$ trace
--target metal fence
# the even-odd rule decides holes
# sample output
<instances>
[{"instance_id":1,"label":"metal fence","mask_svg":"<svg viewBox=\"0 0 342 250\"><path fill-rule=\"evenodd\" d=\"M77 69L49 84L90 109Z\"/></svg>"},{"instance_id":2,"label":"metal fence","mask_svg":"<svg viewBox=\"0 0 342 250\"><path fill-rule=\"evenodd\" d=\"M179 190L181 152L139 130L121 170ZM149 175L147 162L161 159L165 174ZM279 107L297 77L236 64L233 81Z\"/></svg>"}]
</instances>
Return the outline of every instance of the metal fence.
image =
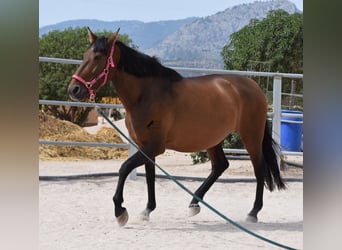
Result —
<instances>
[{"instance_id":1,"label":"metal fence","mask_svg":"<svg viewBox=\"0 0 342 250\"><path fill-rule=\"evenodd\" d=\"M207 69L176 67L169 67L181 73L210 74L230 74L248 76L254 76L273 77L273 111L268 113L268 119L272 119L272 138L280 145L281 125L281 117L301 118L301 121L286 121L289 123L303 123L303 114L282 114L281 109L282 87L282 78L303 79L303 74L278 73L270 72L243 71L229 70ZM39 144L60 145L90 146L113 147L128 148L131 155L135 150L128 144L93 143L89 142L73 142L53 141L39 140ZM39 104L46 105L66 105L71 106L94 107L94 104L81 102L70 102L47 100L39 100ZM48 62L70 64L79 64L83 61L79 60L63 59L59 58L39 57L39 62ZM245 154L248 152L243 149L224 149L224 153ZM98 103L97 106L104 108L125 108L120 104L102 104ZM282 151L283 154L290 155L303 155L303 152Z\"/></svg>"}]
</instances>

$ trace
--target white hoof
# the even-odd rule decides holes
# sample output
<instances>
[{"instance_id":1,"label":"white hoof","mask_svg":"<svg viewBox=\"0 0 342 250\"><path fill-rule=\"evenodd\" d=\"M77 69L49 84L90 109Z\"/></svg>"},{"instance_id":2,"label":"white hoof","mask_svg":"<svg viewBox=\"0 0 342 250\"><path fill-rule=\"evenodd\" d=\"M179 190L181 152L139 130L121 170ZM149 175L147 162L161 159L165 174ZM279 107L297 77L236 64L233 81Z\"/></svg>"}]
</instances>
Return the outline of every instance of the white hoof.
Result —
<instances>
[{"instance_id":1,"label":"white hoof","mask_svg":"<svg viewBox=\"0 0 342 250\"><path fill-rule=\"evenodd\" d=\"M251 216L252 215L247 215L246 221L249 222L257 223L256 222L258 221L257 217Z\"/></svg>"},{"instance_id":2,"label":"white hoof","mask_svg":"<svg viewBox=\"0 0 342 250\"><path fill-rule=\"evenodd\" d=\"M146 209L142 211L140 215L140 219L143 221L149 221L149 217L150 211Z\"/></svg>"},{"instance_id":3,"label":"white hoof","mask_svg":"<svg viewBox=\"0 0 342 250\"><path fill-rule=\"evenodd\" d=\"M129 218L127 210L125 209L124 213L115 219L117 219L117 222L120 227L121 227L125 226Z\"/></svg>"},{"instance_id":4,"label":"white hoof","mask_svg":"<svg viewBox=\"0 0 342 250\"><path fill-rule=\"evenodd\" d=\"M197 215L199 212L200 214L201 207L197 204L193 204L189 206L189 217L191 217Z\"/></svg>"}]
</instances>

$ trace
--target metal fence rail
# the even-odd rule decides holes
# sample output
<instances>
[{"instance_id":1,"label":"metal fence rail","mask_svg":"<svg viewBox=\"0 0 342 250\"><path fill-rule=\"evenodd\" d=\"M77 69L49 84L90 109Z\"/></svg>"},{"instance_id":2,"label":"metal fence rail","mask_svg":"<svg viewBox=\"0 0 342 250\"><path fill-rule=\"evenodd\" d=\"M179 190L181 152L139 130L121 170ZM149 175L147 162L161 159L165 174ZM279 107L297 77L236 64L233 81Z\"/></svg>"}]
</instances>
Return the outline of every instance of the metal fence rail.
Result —
<instances>
[{"instance_id":1,"label":"metal fence rail","mask_svg":"<svg viewBox=\"0 0 342 250\"><path fill-rule=\"evenodd\" d=\"M269 72L247 71L230 70L212 69L193 68L185 67L175 67L169 66L169 68L171 68L179 72L190 73L216 74L230 74L248 76L258 76L273 77L277 76L285 78L292 78L299 79L303 78L303 74L284 73L274 72ZM69 64L81 64L83 60L67 59L58 58L44 57L39 57L39 61L42 62L60 63Z\"/></svg>"},{"instance_id":2,"label":"metal fence rail","mask_svg":"<svg viewBox=\"0 0 342 250\"><path fill-rule=\"evenodd\" d=\"M129 148L129 144L118 144L108 143L90 142L83 142L65 141L53 141L39 140L40 145L41 144L48 145L68 146L79 146L98 147L106 147L123 148Z\"/></svg>"},{"instance_id":3,"label":"metal fence rail","mask_svg":"<svg viewBox=\"0 0 342 250\"><path fill-rule=\"evenodd\" d=\"M69 106L88 107L94 107L94 105L93 103L81 102L60 101L50 100L39 100L39 104L44 105L54 105ZM125 107L121 104L110 104L96 103L96 105L102 108L115 108L119 109L119 108L123 109Z\"/></svg>"}]
</instances>

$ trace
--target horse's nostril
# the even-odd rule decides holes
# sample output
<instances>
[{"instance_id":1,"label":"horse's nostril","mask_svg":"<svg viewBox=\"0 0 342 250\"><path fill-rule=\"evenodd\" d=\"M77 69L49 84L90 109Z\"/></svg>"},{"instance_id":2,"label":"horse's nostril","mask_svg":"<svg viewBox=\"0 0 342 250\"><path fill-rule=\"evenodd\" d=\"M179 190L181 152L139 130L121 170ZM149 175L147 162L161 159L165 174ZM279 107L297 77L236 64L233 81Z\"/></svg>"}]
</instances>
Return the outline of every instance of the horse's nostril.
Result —
<instances>
[{"instance_id":1,"label":"horse's nostril","mask_svg":"<svg viewBox=\"0 0 342 250\"><path fill-rule=\"evenodd\" d=\"M68 88L68 93L70 98L74 101L84 100L86 92L82 89L82 86L81 86L76 83L77 84L71 84Z\"/></svg>"},{"instance_id":2,"label":"horse's nostril","mask_svg":"<svg viewBox=\"0 0 342 250\"><path fill-rule=\"evenodd\" d=\"M74 86L73 90L72 88L72 93L73 95L77 95L80 91L80 87L78 86Z\"/></svg>"}]
</instances>

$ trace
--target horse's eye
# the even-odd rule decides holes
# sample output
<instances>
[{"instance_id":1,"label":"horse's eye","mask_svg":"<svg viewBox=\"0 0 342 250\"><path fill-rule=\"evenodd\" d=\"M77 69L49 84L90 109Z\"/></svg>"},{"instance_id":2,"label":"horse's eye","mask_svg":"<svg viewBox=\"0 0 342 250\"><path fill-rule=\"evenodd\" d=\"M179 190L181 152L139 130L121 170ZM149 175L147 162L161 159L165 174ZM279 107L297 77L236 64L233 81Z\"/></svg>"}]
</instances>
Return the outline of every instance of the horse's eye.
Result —
<instances>
[{"instance_id":1,"label":"horse's eye","mask_svg":"<svg viewBox=\"0 0 342 250\"><path fill-rule=\"evenodd\" d=\"M94 58L95 62L96 61L100 60L101 56L100 55L96 55Z\"/></svg>"}]
</instances>

